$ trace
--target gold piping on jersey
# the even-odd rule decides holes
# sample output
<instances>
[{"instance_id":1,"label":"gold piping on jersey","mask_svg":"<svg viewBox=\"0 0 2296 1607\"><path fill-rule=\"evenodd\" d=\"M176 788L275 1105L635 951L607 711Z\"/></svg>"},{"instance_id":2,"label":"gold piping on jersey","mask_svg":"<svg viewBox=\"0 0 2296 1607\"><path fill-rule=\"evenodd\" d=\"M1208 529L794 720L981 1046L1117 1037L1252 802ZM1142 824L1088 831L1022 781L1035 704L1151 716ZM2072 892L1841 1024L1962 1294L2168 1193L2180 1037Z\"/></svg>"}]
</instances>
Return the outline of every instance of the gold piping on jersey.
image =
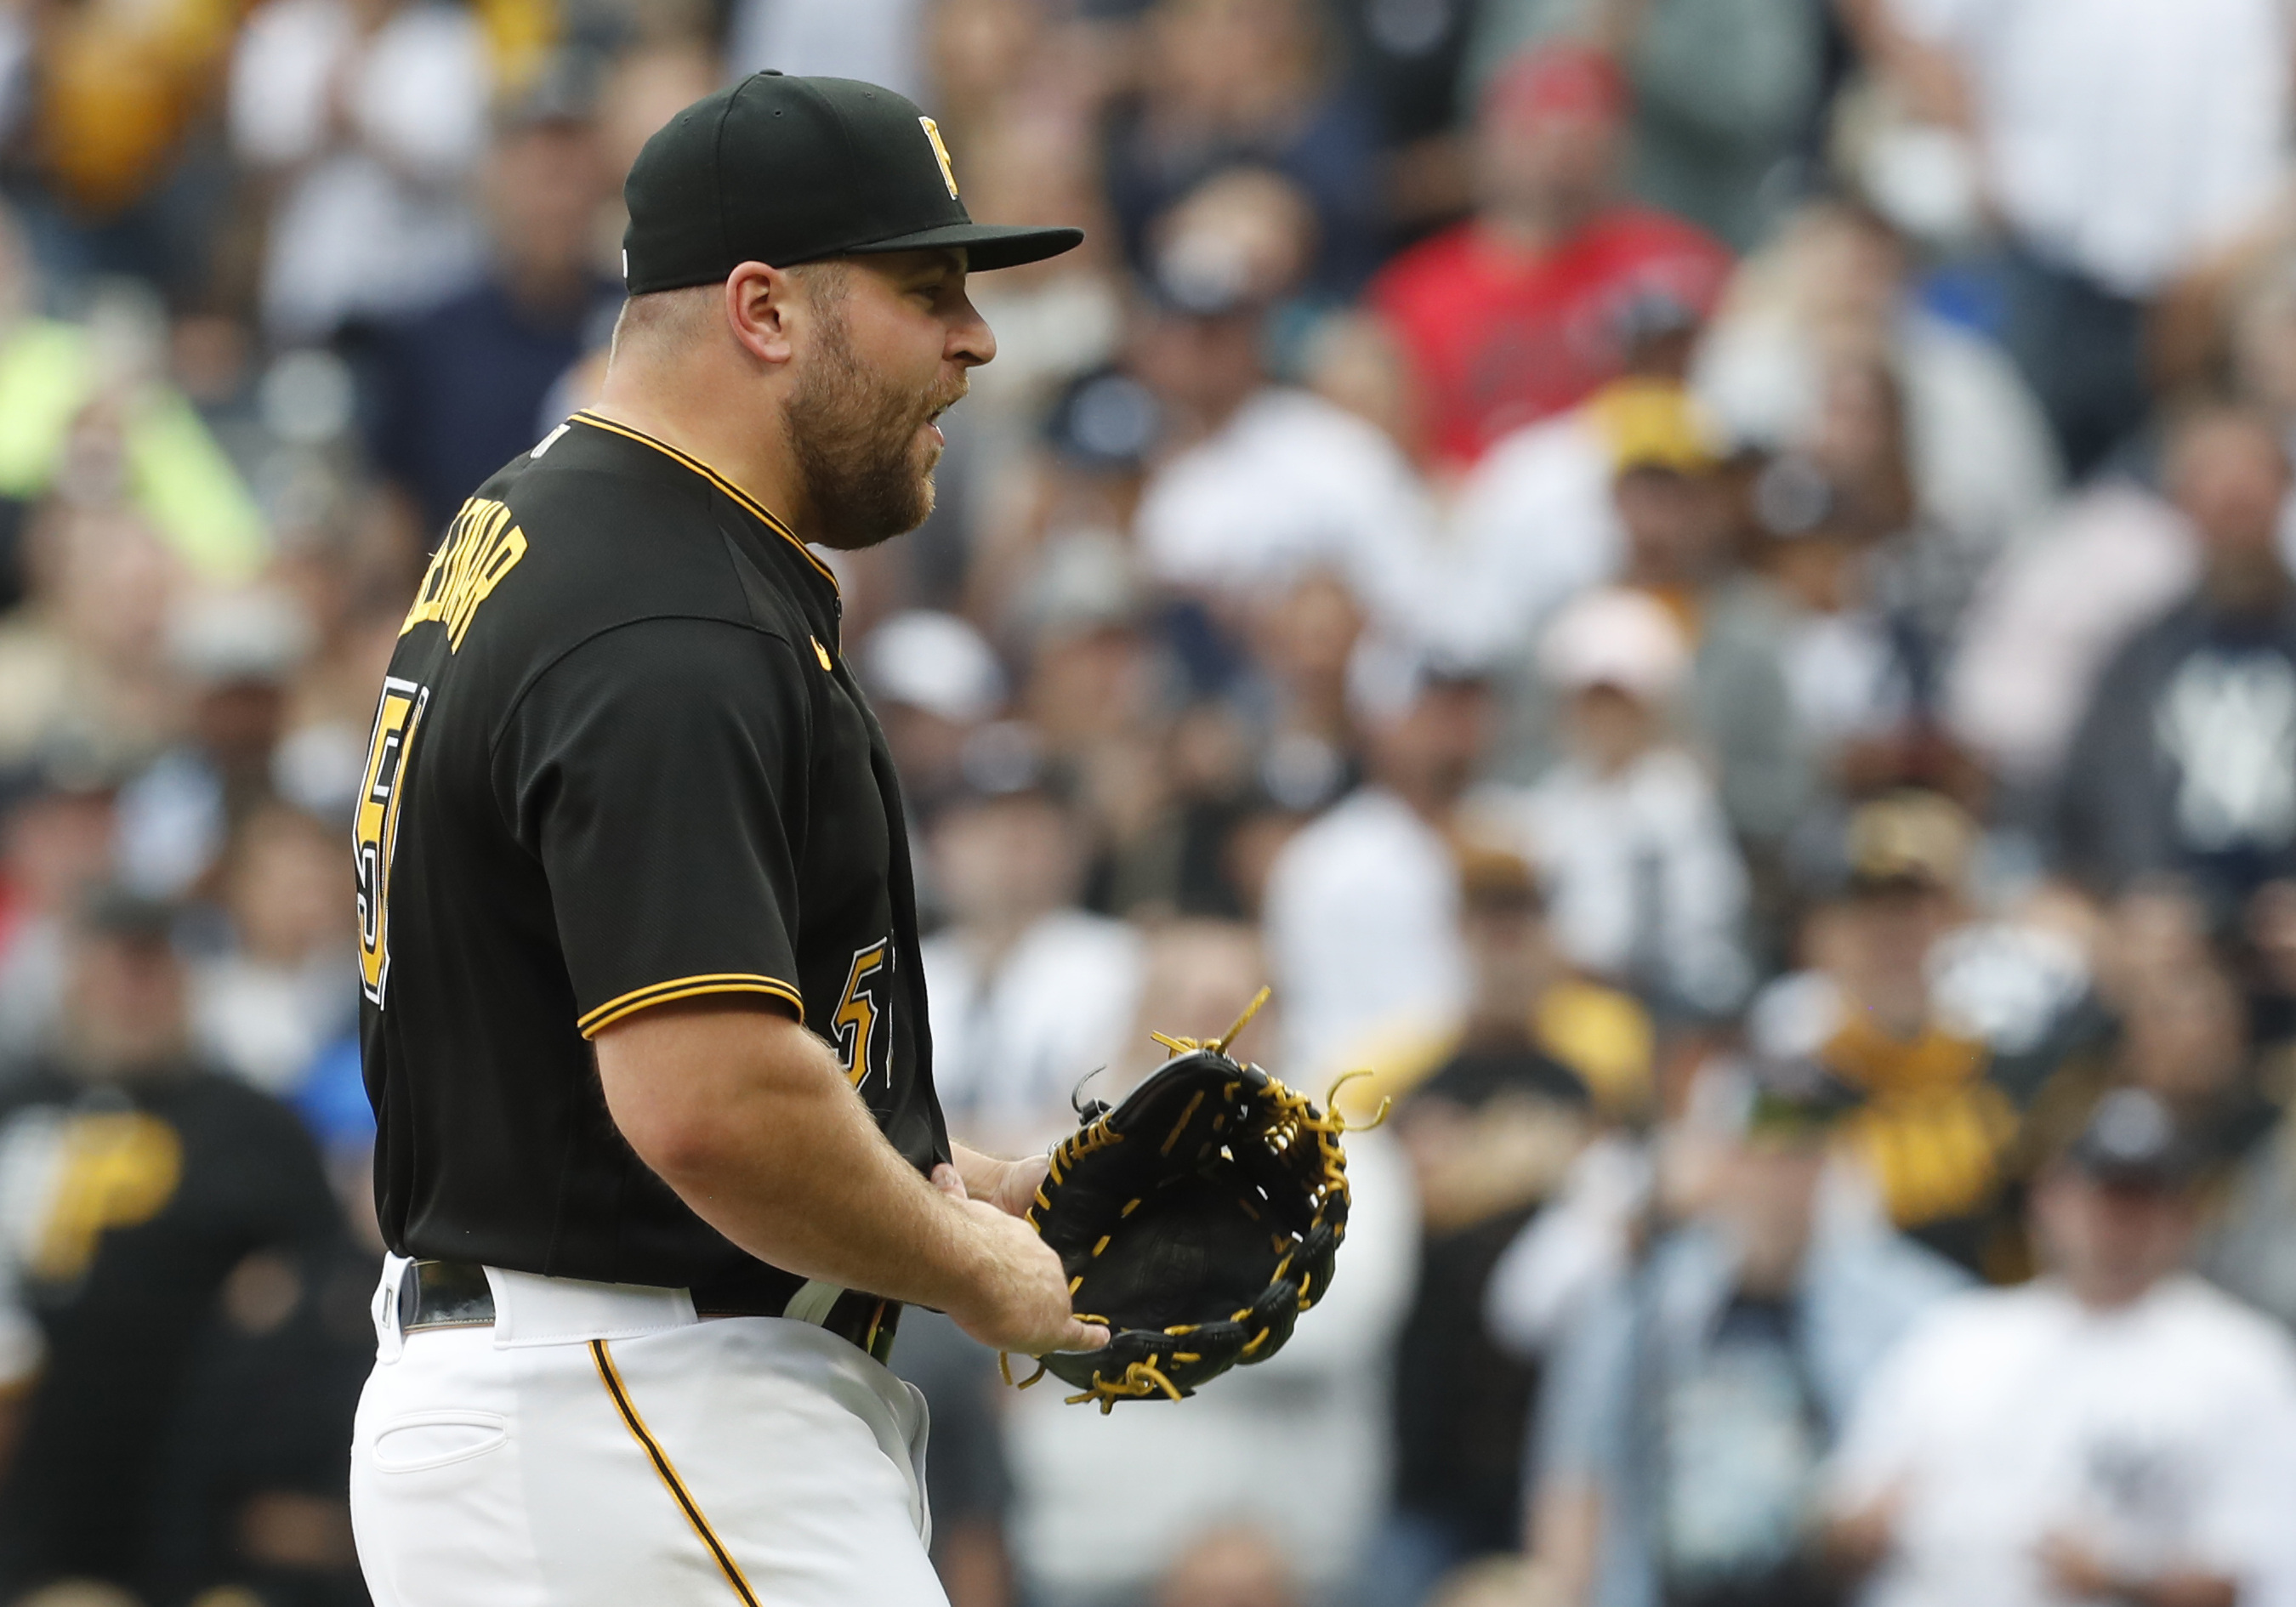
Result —
<instances>
[{"instance_id":1,"label":"gold piping on jersey","mask_svg":"<svg viewBox=\"0 0 2296 1607\"><path fill-rule=\"evenodd\" d=\"M674 1000L713 993L730 992L760 992L786 999L803 1013L803 1001L798 988L775 979L751 973L704 973L666 980L636 989L601 1004L578 1020L578 1029L585 1038L592 1037L603 1028L635 1012Z\"/></svg>"},{"instance_id":2,"label":"gold piping on jersey","mask_svg":"<svg viewBox=\"0 0 2296 1607\"><path fill-rule=\"evenodd\" d=\"M574 421L616 434L652 447L704 478L745 507L795 548L835 589L839 589L834 573L778 518L744 490L701 461L645 433L585 410L573 414Z\"/></svg>"},{"instance_id":3,"label":"gold piping on jersey","mask_svg":"<svg viewBox=\"0 0 2296 1607\"><path fill-rule=\"evenodd\" d=\"M629 1432L647 1455L668 1491L745 1607L759 1607L758 1600L734 1558L719 1540L665 1452L640 1418L612 1360L605 1341L597 1339L587 1341L600 1377Z\"/></svg>"}]
</instances>

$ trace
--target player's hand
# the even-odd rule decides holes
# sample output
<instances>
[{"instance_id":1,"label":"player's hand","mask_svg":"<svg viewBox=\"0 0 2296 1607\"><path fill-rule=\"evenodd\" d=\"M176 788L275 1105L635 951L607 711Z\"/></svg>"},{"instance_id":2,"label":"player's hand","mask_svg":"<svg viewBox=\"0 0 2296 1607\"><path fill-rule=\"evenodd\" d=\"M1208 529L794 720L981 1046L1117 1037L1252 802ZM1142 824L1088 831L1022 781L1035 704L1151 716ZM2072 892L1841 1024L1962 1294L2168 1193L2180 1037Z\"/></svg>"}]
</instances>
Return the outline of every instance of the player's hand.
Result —
<instances>
[{"instance_id":1,"label":"player's hand","mask_svg":"<svg viewBox=\"0 0 2296 1607\"><path fill-rule=\"evenodd\" d=\"M1027 1223L985 1201L969 1199L954 1167L945 1164L936 1168L931 1179L959 1213L980 1260L972 1299L950 1306L948 1315L972 1338L996 1349L1034 1355L1057 1350L1093 1350L1109 1343L1107 1328L1078 1322L1072 1314L1067 1278L1058 1256Z\"/></svg>"},{"instance_id":2,"label":"player's hand","mask_svg":"<svg viewBox=\"0 0 2296 1607\"><path fill-rule=\"evenodd\" d=\"M1034 1196L1047 1177L1050 1155L1040 1153L1004 1161L993 1190L977 1196L1013 1217L1023 1217L1034 1201Z\"/></svg>"}]
</instances>

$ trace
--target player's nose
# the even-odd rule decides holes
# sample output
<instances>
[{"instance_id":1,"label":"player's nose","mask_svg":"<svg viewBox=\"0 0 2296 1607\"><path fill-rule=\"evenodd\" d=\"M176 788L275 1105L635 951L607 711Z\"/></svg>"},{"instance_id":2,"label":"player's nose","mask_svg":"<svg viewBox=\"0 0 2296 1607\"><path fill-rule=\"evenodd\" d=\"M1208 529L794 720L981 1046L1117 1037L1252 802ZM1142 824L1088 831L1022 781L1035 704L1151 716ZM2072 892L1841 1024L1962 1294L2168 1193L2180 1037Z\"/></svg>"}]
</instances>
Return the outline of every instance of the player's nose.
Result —
<instances>
[{"instance_id":1,"label":"player's nose","mask_svg":"<svg viewBox=\"0 0 2296 1607\"><path fill-rule=\"evenodd\" d=\"M967 297L960 297L955 313L950 324L946 350L948 359L966 367L978 366L992 361L996 354L997 345L994 332Z\"/></svg>"}]
</instances>

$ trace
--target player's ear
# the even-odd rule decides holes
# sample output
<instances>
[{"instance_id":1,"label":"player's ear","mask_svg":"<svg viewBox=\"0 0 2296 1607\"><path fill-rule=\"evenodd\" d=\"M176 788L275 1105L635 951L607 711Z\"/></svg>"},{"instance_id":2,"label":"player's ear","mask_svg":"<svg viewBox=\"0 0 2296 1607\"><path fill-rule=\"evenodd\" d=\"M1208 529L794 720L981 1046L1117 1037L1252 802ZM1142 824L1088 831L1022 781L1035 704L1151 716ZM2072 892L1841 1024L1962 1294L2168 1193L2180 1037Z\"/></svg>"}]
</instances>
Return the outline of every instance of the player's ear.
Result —
<instances>
[{"instance_id":1,"label":"player's ear","mask_svg":"<svg viewBox=\"0 0 2296 1607\"><path fill-rule=\"evenodd\" d=\"M792 327L802 294L796 279L787 271L757 262L744 262L733 270L725 283L726 310L728 324L742 346L758 360L774 366L787 363L794 354Z\"/></svg>"}]
</instances>

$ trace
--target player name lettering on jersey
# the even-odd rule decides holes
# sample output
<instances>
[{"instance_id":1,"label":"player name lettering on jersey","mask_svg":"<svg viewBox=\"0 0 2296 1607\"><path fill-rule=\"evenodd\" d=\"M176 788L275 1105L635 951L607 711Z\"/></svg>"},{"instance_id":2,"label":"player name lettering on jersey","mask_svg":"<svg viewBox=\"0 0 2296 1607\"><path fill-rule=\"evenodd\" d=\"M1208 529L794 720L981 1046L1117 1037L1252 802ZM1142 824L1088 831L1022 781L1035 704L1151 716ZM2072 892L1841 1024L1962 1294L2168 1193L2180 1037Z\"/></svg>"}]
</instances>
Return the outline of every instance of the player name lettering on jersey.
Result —
<instances>
[{"instance_id":1,"label":"player name lettering on jersey","mask_svg":"<svg viewBox=\"0 0 2296 1607\"><path fill-rule=\"evenodd\" d=\"M450 525L447 537L430 560L416 599L401 626L401 636L424 621L439 621L447 627L450 651L458 651L477 609L525 555L528 545L523 530L511 521L511 510L501 502L474 497L465 503Z\"/></svg>"}]
</instances>

